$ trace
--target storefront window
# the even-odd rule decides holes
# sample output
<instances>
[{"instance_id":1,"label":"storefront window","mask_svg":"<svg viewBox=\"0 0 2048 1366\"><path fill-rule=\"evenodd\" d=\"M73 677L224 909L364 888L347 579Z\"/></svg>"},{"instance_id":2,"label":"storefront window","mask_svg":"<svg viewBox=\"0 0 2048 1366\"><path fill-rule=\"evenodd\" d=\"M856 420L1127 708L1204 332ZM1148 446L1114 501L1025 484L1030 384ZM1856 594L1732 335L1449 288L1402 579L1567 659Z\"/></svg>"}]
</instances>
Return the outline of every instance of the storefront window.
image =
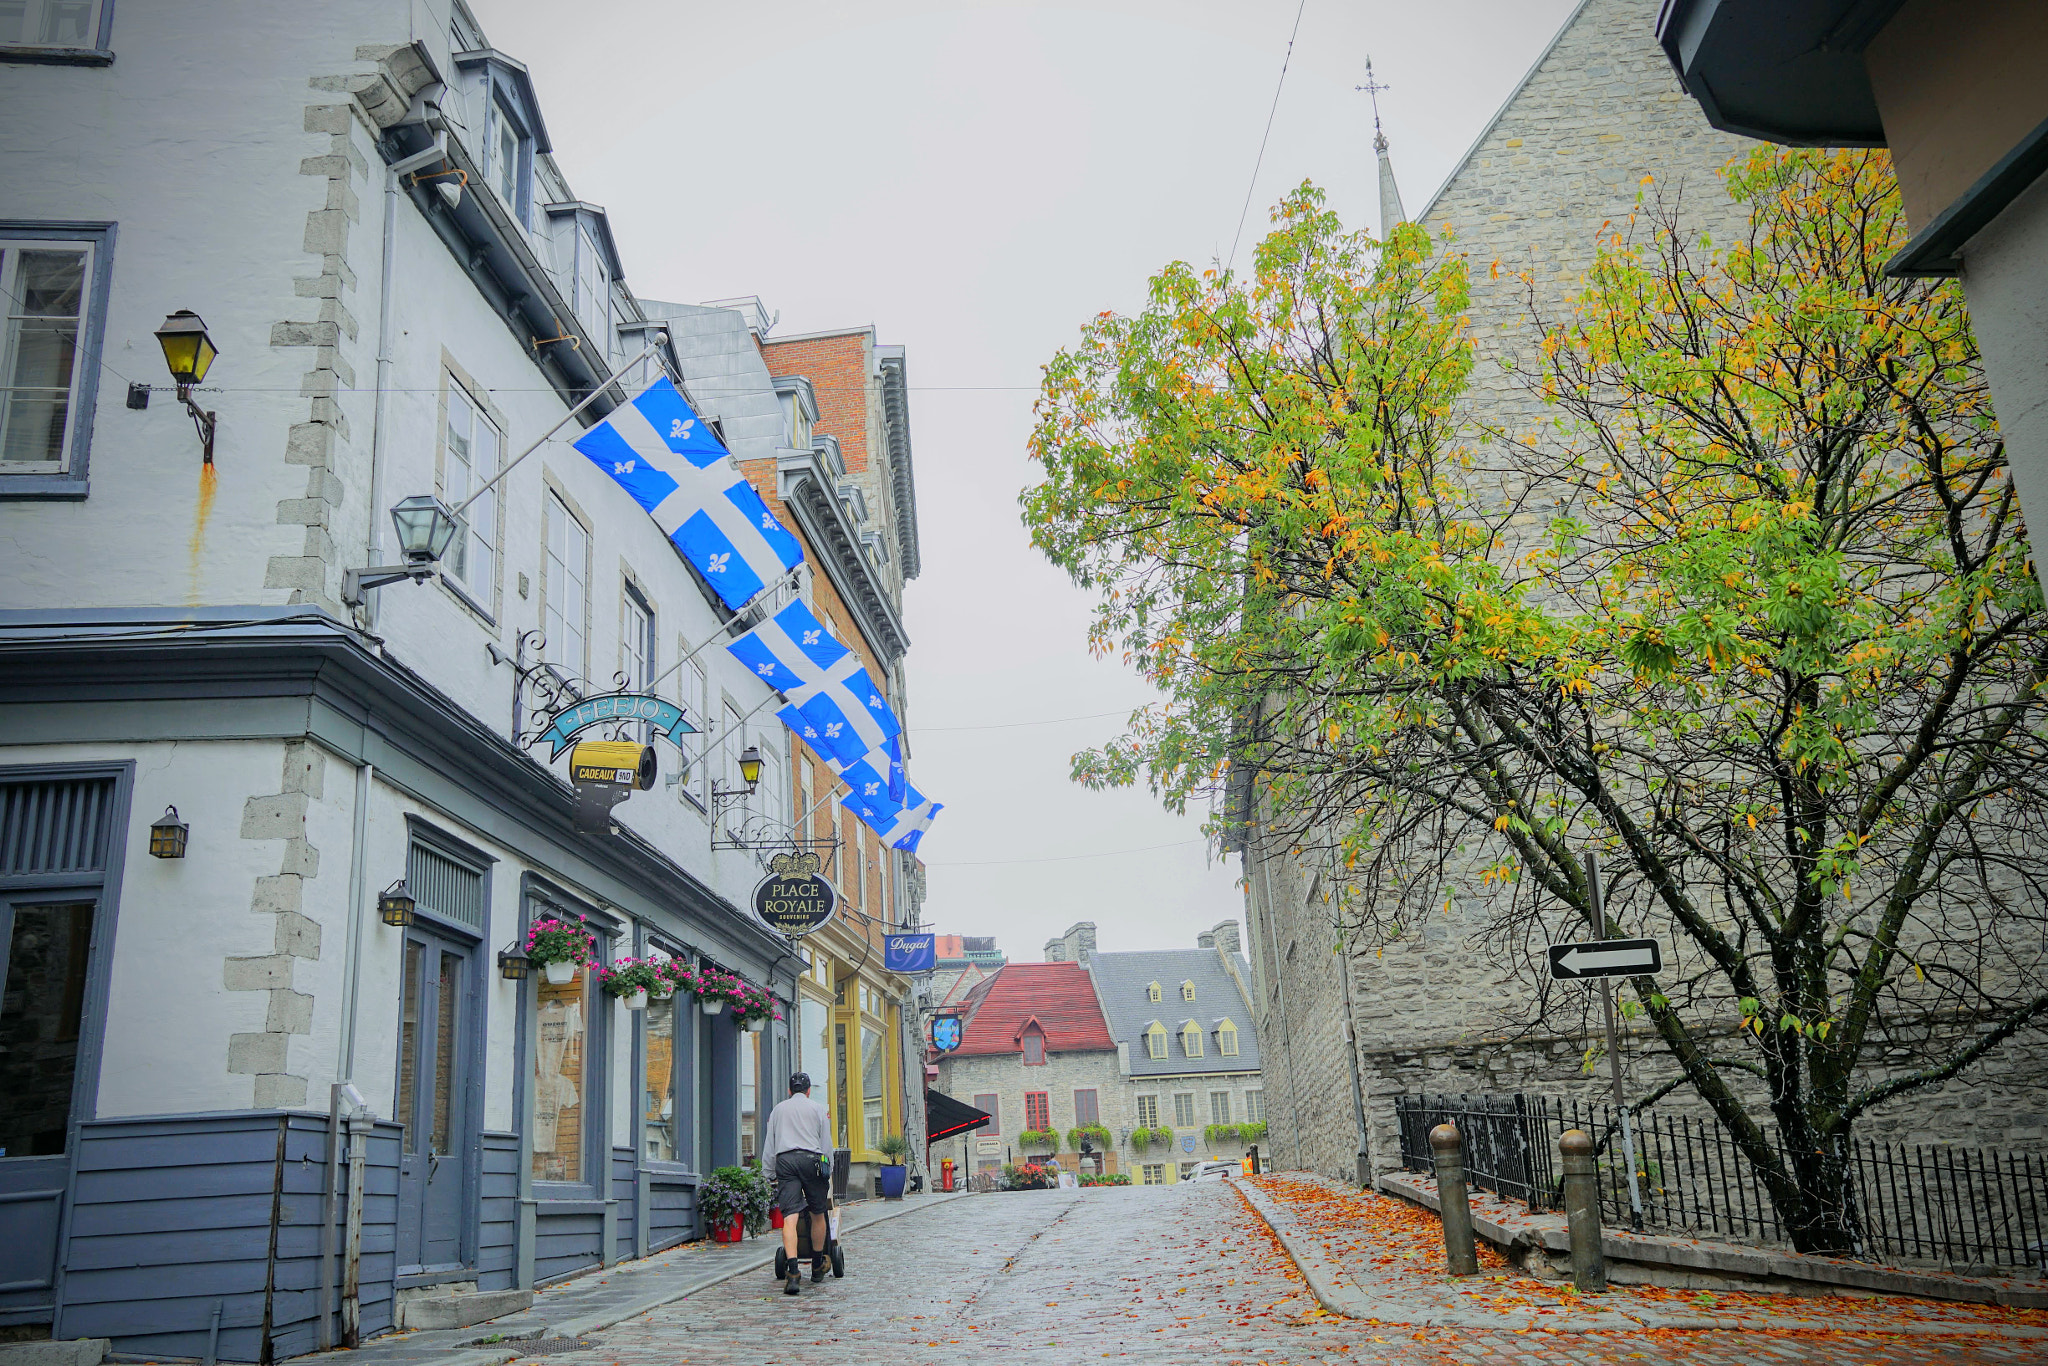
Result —
<instances>
[{"instance_id":1,"label":"storefront window","mask_svg":"<svg viewBox=\"0 0 2048 1366\"><path fill-rule=\"evenodd\" d=\"M882 1034L870 1026L862 1025L861 1037L864 1138L865 1146L872 1151L883 1136L885 1120L884 1087L884 1052Z\"/></svg>"},{"instance_id":2,"label":"storefront window","mask_svg":"<svg viewBox=\"0 0 2048 1366\"><path fill-rule=\"evenodd\" d=\"M583 1182L584 1116L589 973L581 970L569 985L550 986L543 977L534 979L539 999L534 1066L532 1176L536 1181Z\"/></svg>"},{"instance_id":3,"label":"storefront window","mask_svg":"<svg viewBox=\"0 0 2048 1366\"><path fill-rule=\"evenodd\" d=\"M849 1118L851 1111L848 1101L849 1062L848 1055L848 1025L842 1021L834 1024L835 1047L834 1058L834 1076L836 1099L834 1110L836 1145L840 1147L850 1147L849 1130Z\"/></svg>"},{"instance_id":4,"label":"storefront window","mask_svg":"<svg viewBox=\"0 0 2048 1366\"><path fill-rule=\"evenodd\" d=\"M830 1009L824 1002L807 995L802 998L800 1007L801 1027L799 1069L810 1075L813 1082L812 1096L827 1105L828 1109L833 1108L831 1084L831 1038Z\"/></svg>"},{"instance_id":5,"label":"storefront window","mask_svg":"<svg viewBox=\"0 0 2048 1366\"><path fill-rule=\"evenodd\" d=\"M0 903L5 992L0 1001L0 1090L9 1103L0 1107L0 1157L53 1155L65 1152L95 904L86 902L39 905Z\"/></svg>"},{"instance_id":6,"label":"storefront window","mask_svg":"<svg viewBox=\"0 0 2048 1366\"><path fill-rule=\"evenodd\" d=\"M645 1012L644 1050L643 1139L646 1160L676 1163L681 1160L676 1124L677 1061L676 1050L678 997L666 1002L651 1002Z\"/></svg>"},{"instance_id":7,"label":"storefront window","mask_svg":"<svg viewBox=\"0 0 2048 1366\"><path fill-rule=\"evenodd\" d=\"M739 1076L740 1098L740 1152L743 1160L755 1157L757 1152L759 1050L766 1033L759 1034L742 1032L740 1038Z\"/></svg>"}]
</instances>

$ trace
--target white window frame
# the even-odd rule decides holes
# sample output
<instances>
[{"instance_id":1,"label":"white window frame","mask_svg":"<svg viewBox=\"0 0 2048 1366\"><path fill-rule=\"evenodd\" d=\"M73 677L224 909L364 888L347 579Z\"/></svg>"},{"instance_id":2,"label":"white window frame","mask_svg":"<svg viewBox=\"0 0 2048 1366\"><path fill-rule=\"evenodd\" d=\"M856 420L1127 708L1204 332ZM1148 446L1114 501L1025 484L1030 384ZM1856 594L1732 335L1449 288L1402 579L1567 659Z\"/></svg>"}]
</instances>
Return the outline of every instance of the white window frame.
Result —
<instances>
[{"instance_id":1,"label":"white window frame","mask_svg":"<svg viewBox=\"0 0 2048 1366\"><path fill-rule=\"evenodd\" d=\"M1153 1060L1163 1060L1169 1056L1168 1036L1162 1025L1156 1023L1148 1027L1145 1033L1147 1056Z\"/></svg>"},{"instance_id":2,"label":"white window frame","mask_svg":"<svg viewBox=\"0 0 2048 1366\"><path fill-rule=\"evenodd\" d=\"M590 627L589 577L592 539L588 528L557 492L550 488L544 495L541 586L542 600L543 659L566 670L572 677L580 679L587 675ZM565 632L573 617L563 607L565 597L581 597L573 603L577 642L576 657L571 659ZM563 532L563 544L558 554L554 533L558 520ZM560 633L552 626L558 620L566 628ZM563 592L569 585L578 590L574 595Z\"/></svg>"},{"instance_id":3,"label":"white window frame","mask_svg":"<svg viewBox=\"0 0 2048 1366\"><path fill-rule=\"evenodd\" d=\"M1197 1122L1197 1113L1194 1103L1194 1093L1173 1093L1174 1109L1174 1128L1192 1128Z\"/></svg>"},{"instance_id":4,"label":"white window frame","mask_svg":"<svg viewBox=\"0 0 2048 1366\"><path fill-rule=\"evenodd\" d=\"M1226 1020L1218 1027L1217 1034L1219 1056L1235 1057L1239 1055L1239 1031L1232 1021Z\"/></svg>"},{"instance_id":5,"label":"white window frame","mask_svg":"<svg viewBox=\"0 0 2048 1366\"><path fill-rule=\"evenodd\" d=\"M78 457L81 438L90 428L90 415L83 410L90 370L97 369L97 331L94 311L99 307L97 270L99 263L98 242L92 237L37 238L0 231L0 299L7 301L0 333L0 439L4 437L12 407L13 383L21 328L32 316L13 312L20 296L19 263L22 251L78 254L83 256L79 307L74 319L74 336L69 381L64 394L66 409L59 457L53 461L0 461L0 476L68 476L83 462ZM34 386L39 393L53 392L42 386ZM38 317L60 317L65 315L32 315Z\"/></svg>"},{"instance_id":6,"label":"white window frame","mask_svg":"<svg viewBox=\"0 0 2048 1366\"><path fill-rule=\"evenodd\" d=\"M1246 1089L1243 1095L1243 1106L1246 1122L1264 1122L1263 1093L1262 1088Z\"/></svg>"},{"instance_id":7,"label":"white window frame","mask_svg":"<svg viewBox=\"0 0 2048 1366\"><path fill-rule=\"evenodd\" d=\"M1158 1095L1141 1095L1136 1098L1135 1111L1139 1127L1157 1127L1159 1122Z\"/></svg>"},{"instance_id":8,"label":"white window frame","mask_svg":"<svg viewBox=\"0 0 2048 1366\"><path fill-rule=\"evenodd\" d=\"M1232 1118L1232 1095L1228 1090L1209 1091L1210 1122L1217 1124L1229 1124L1234 1122Z\"/></svg>"},{"instance_id":9,"label":"white window frame","mask_svg":"<svg viewBox=\"0 0 2048 1366\"><path fill-rule=\"evenodd\" d=\"M452 508L500 471L504 457L504 434L486 407L459 378L444 371L441 484L444 501ZM463 514L457 540L441 563L443 578L488 615L494 610L502 543L499 488L494 487L480 496ZM466 432L460 434L468 454L460 461L461 483L455 482L458 464L456 455L458 403L469 415ZM472 555L489 558L488 570L480 575L472 572ZM480 468L477 453L487 445L492 455L488 469Z\"/></svg>"},{"instance_id":10,"label":"white window frame","mask_svg":"<svg viewBox=\"0 0 2048 1366\"><path fill-rule=\"evenodd\" d=\"M575 312L589 334L607 348L612 346L610 276L609 267L589 227L581 221L575 223Z\"/></svg>"},{"instance_id":11,"label":"white window frame","mask_svg":"<svg viewBox=\"0 0 2048 1366\"><path fill-rule=\"evenodd\" d=\"M711 721L708 711L709 682L706 668L701 659L689 659L676 673L678 700L685 712L688 724L699 728L698 734L678 737L692 754L711 743ZM677 785L680 797L690 802L701 811L707 809L708 799L705 788L710 766L707 755L692 766ZM690 651L687 637L679 637L679 654L687 656Z\"/></svg>"},{"instance_id":12,"label":"white window frame","mask_svg":"<svg viewBox=\"0 0 2048 1366\"><path fill-rule=\"evenodd\" d=\"M1200 1058L1205 1056L1205 1049L1203 1033L1198 1024L1191 1024L1180 1031L1180 1035L1185 1055L1190 1058Z\"/></svg>"},{"instance_id":13,"label":"white window frame","mask_svg":"<svg viewBox=\"0 0 2048 1366\"><path fill-rule=\"evenodd\" d=\"M108 0L25 0L23 18L23 37L16 39L0 38L0 50L17 51L38 51L54 54L104 52ZM32 39L26 34L47 28L53 10L81 8L84 13L83 36L77 41L59 40L40 35Z\"/></svg>"},{"instance_id":14,"label":"white window frame","mask_svg":"<svg viewBox=\"0 0 2048 1366\"><path fill-rule=\"evenodd\" d=\"M528 226L529 205L520 202L530 196L532 175L530 170L532 135L519 115L501 93L498 83L486 69L485 81L486 122L484 178L505 205L509 215L522 227ZM510 187L505 184L508 174L504 153L504 141L509 132L513 145L509 170Z\"/></svg>"}]
</instances>

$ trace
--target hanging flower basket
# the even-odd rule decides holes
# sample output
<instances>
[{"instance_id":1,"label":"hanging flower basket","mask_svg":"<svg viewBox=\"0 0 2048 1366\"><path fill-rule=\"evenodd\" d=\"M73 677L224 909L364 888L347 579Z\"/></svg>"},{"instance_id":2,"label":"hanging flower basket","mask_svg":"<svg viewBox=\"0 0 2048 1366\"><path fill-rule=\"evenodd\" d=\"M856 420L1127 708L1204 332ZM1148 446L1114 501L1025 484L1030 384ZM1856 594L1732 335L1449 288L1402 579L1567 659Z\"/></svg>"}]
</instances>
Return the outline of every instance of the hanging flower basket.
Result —
<instances>
[{"instance_id":1,"label":"hanging flower basket","mask_svg":"<svg viewBox=\"0 0 2048 1366\"><path fill-rule=\"evenodd\" d=\"M584 926L581 917L573 924L550 916L537 921L529 930L526 942L526 957L542 965L545 980L551 985L564 986L574 982L578 969L595 959L595 938Z\"/></svg>"},{"instance_id":2,"label":"hanging flower basket","mask_svg":"<svg viewBox=\"0 0 2048 1366\"><path fill-rule=\"evenodd\" d=\"M630 1010L645 1010L650 994L664 981L657 964L653 959L628 957L598 969L599 984L608 994L621 1001Z\"/></svg>"},{"instance_id":3,"label":"hanging flower basket","mask_svg":"<svg viewBox=\"0 0 2048 1366\"><path fill-rule=\"evenodd\" d=\"M775 999L767 990L740 981L730 996L734 1017L749 1033L760 1033L770 1020L780 1020L782 1016Z\"/></svg>"},{"instance_id":4,"label":"hanging flower basket","mask_svg":"<svg viewBox=\"0 0 2048 1366\"><path fill-rule=\"evenodd\" d=\"M705 1016L717 1016L724 1008L724 1000L716 998L705 997L700 999L700 1006Z\"/></svg>"}]
</instances>

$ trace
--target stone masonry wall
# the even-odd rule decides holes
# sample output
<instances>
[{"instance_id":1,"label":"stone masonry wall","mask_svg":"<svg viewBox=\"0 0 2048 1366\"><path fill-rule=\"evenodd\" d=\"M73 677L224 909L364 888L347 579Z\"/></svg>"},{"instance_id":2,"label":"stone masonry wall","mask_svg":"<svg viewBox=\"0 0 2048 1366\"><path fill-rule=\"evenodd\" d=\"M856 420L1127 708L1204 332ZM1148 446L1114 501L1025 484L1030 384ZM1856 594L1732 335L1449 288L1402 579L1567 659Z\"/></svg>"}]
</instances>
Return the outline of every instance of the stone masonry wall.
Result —
<instances>
[{"instance_id":1,"label":"stone masonry wall","mask_svg":"<svg viewBox=\"0 0 2048 1366\"><path fill-rule=\"evenodd\" d=\"M1541 307L1558 314L1579 284L1603 225L1625 225L1639 192L1677 198L1691 224L1723 236L1744 217L1726 198L1717 172L1750 143L1709 128L1654 42L1655 0L1588 0L1445 187L1416 217L1436 234L1448 226L1472 266L1471 334L1478 352L1468 404L1475 415L1519 433L1533 430L1543 409L1498 362L1533 354L1539 342L1516 273L1531 272ZM1528 983L1509 983L1487 955L1485 894L1471 888L1383 952L1351 958L1351 996L1372 1166L1383 1171L1400 1162L1392 1097L1417 1091L1530 1091L1600 1101L1609 1097L1605 1061L1589 1072L1587 1054L1598 1038L1598 1006L1568 992L1536 1030L1526 1030ZM1267 1062L1267 1104L1274 1160L1343 1177L1353 1173L1353 1059L1345 1057L1346 1000L1335 926L1309 868L1283 850L1249 860L1252 944ZM1954 1081L1881 1107L1857 1126L1861 1137L2037 1148L2048 1140L2048 1092L2040 1083L2041 1036L2038 1031L2016 1039ZM1628 1093L1641 1096L1674 1074L1669 1057L1645 1034L1623 1040ZM1662 1108L1699 1109L1682 1088ZM1902 1049L1874 1070L1907 1062Z\"/></svg>"},{"instance_id":2,"label":"stone masonry wall","mask_svg":"<svg viewBox=\"0 0 2048 1366\"><path fill-rule=\"evenodd\" d=\"M971 1106L977 1093L995 1093L1000 1097L999 1134L1004 1150L999 1162L1016 1162L1024 1155L1016 1140L1025 1127L1025 1092L1047 1091L1051 1125L1063 1134L1075 1124L1073 1091L1079 1087L1096 1089L1101 1123L1115 1133L1134 1123L1128 1108L1128 1090L1114 1051L1081 1052L1048 1052L1045 1065L1025 1067L1021 1054L959 1056L950 1054L940 1058L937 1090ZM973 1139L982 1135L969 1135L970 1172L975 1154ZM935 1148L935 1158L947 1155Z\"/></svg>"}]
</instances>

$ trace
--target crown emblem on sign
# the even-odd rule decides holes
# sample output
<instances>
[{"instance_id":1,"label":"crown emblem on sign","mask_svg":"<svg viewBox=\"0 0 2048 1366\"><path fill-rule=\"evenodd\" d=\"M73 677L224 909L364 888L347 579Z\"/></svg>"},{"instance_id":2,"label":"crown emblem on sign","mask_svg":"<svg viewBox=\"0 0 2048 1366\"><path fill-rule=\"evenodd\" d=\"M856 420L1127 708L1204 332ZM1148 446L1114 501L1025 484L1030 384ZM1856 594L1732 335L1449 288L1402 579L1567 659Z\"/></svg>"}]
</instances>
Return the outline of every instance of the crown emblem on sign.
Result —
<instances>
[{"instance_id":1,"label":"crown emblem on sign","mask_svg":"<svg viewBox=\"0 0 2048 1366\"><path fill-rule=\"evenodd\" d=\"M815 878L821 869L821 858L816 852L804 851L777 854L770 862L770 870L774 876L784 878Z\"/></svg>"}]
</instances>

